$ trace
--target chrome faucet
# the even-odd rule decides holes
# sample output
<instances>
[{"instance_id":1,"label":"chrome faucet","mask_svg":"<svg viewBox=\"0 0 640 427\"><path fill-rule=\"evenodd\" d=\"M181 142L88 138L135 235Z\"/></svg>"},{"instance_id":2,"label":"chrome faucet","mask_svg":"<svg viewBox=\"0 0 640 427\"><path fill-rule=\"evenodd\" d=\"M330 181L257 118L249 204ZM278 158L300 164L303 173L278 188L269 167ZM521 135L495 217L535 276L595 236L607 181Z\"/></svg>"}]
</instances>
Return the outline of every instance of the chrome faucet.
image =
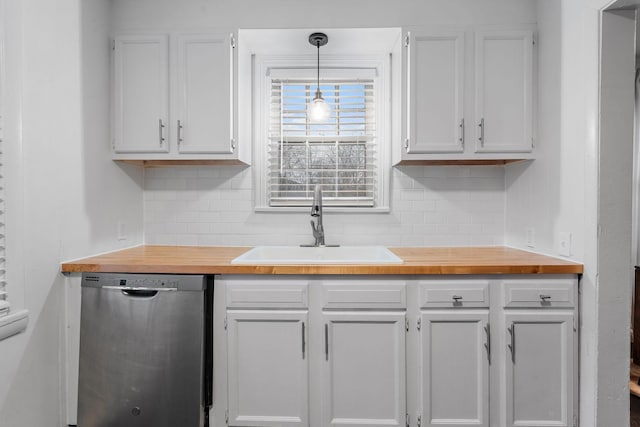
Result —
<instances>
[{"instance_id":1,"label":"chrome faucet","mask_svg":"<svg viewBox=\"0 0 640 427\"><path fill-rule=\"evenodd\" d=\"M314 190L314 196L311 208L311 214L310 212L312 218L310 222L312 229L313 234L315 241L313 245L316 247L321 246L325 246L324 230L323 225L322 193L320 186L320 184L316 184Z\"/></svg>"}]
</instances>

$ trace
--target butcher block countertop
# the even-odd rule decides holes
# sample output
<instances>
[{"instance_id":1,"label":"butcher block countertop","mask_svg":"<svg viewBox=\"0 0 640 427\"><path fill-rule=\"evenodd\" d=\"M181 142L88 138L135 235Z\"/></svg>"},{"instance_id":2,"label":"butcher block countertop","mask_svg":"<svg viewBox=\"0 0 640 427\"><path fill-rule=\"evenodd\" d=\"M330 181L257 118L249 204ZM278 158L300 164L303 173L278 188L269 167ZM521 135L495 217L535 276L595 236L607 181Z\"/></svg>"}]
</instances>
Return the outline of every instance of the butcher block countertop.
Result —
<instances>
[{"instance_id":1,"label":"butcher block countertop","mask_svg":"<svg viewBox=\"0 0 640 427\"><path fill-rule=\"evenodd\" d=\"M246 252L250 247L146 246L140 246L83 259L62 263L62 273L89 272L152 273L183 274L289 274L312 275L324 274L333 275L418 275L445 274L459 275L474 274L580 274L584 271L582 264L506 247L453 247L431 248L424 247L400 248L388 248L404 261L402 264L368 265L232 265L231 260Z\"/></svg>"}]
</instances>

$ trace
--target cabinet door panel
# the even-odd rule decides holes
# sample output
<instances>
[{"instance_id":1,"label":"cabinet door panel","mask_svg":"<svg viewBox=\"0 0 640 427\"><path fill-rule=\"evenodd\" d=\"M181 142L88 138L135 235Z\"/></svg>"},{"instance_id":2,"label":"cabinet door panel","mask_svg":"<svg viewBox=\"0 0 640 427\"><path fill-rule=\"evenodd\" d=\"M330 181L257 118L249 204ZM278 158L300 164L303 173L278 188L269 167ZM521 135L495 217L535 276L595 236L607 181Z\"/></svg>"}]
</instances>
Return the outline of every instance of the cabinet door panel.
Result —
<instances>
[{"instance_id":1,"label":"cabinet door panel","mask_svg":"<svg viewBox=\"0 0 640 427\"><path fill-rule=\"evenodd\" d=\"M532 427L548 425L567 427L573 422L573 363L574 353L573 312L554 312L538 310L533 312L505 313L506 363L506 401L507 427Z\"/></svg>"},{"instance_id":2,"label":"cabinet door panel","mask_svg":"<svg viewBox=\"0 0 640 427\"><path fill-rule=\"evenodd\" d=\"M323 426L345 427L350 426L398 426L405 424L405 312L337 312L324 314L325 326L325 353L323 371Z\"/></svg>"},{"instance_id":3,"label":"cabinet door panel","mask_svg":"<svg viewBox=\"0 0 640 427\"><path fill-rule=\"evenodd\" d=\"M488 321L488 310L440 310L438 311L422 311L421 316L420 348L421 382L421 394L420 403L422 407L423 425L434 426L488 426L489 402L489 340Z\"/></svg>"},{"instance_id":4,"label":"cabinet door panel","mask_svg":"<svg viewBox=\"0 0 640 427\"><path fill-rule=\"evenodd\" d=\"M273 311L229 310L227 314L228 322L228 348L229 426L308 426L308 390L307 319L307 311Z\"/></svg>"},{"instance_id":5,"label":"cabinet door panel","mask_svg":"<svg viewBox=\"0 0 640 427\"><path fill-rule=\"evenodd\" d=\"M208 35L178 35L177 40L178 61L177 66L177 102L176 125L179 119L181 127L176 131L179 153L213 153L228 154L232 153L233 123L232 108L233 90L232 75L233 51L229 34Z\"/></svg>"},{"instance_id":6,"label":"cabinet door panel","mask_svg":"<svg viewBox=\"0 0 640 427\"><path fill-rule=\"evenodd\" d=\"M158 36L123 36L115 38L114 43L114 150L118 153L160 153L168 151L168 94L169 90L168 75L168 36Z\"/></svg>"},{"instance_id":7,"label":"cabinet door panel","mask_svg":"<svg viewBox=\"0 0 640 427\"><path fill-rule=\"evenodd\" d=\"M532 79L533 37L531 31L497 31L493 32L478 32L476 42L476 107L477 135L476 152L529 152L532 148Z\"/></svg>"},{"instance_id":8,"label":"cabinet door panel","mask_svg":"<svg viewBox=\"0 0 640 427\"><path fill-rule=\"evenodd\" d=\"M464 91L464 32L428 33L411 33L409 47L410 77L408 95L409 99L410 127L408 153L463 152L463 131L462 127Z\"/></svg>"}]
</instances>

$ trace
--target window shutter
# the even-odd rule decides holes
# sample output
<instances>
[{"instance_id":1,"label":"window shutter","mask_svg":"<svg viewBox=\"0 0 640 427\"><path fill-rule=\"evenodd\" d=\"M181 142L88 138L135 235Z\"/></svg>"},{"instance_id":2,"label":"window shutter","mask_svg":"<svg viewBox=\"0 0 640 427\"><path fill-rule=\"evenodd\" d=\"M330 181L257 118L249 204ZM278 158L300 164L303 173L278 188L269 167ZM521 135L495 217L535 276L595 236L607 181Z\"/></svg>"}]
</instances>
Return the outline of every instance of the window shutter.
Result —
<instances>
[{"instance_id":1,"label":"window shutter","mask_svg":"<svg viewBox=\"0 0 640 427\"><path fill-rule=\"evenodd\" d=\"M275 79L271 79L268 161L268 197L270 206L310 206L316 182L321 184L325 206L358 207L374 207L377 182L376 163L377 152L374 83L374 79L321 79L320 88L324 99L331 107L331 118L325 123L311 123L306 114L307 104L313 99L316 89L316 79Z\"/></svg>"},{"instance_id":2,"label":"window shutter","mask_svg":"<svg viewBox=\"0 0 640 427\"><path fill-rule=\"evenodd\" d=\"M5 184L4 173L4 117L0 111L0 317L8 314L9 310L8 296L6 291L5 246L5 193L4 188Z\"/></svg>"}]
</instances>

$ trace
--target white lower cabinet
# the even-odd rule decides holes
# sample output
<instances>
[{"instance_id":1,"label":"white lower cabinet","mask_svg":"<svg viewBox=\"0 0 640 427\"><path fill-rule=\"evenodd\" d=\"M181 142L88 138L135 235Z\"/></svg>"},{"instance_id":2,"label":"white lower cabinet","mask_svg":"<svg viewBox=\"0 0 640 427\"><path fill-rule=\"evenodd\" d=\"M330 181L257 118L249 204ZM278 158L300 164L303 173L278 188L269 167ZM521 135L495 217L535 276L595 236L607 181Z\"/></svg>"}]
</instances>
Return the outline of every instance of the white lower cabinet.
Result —
<instances>
[{"instance_id":1,"label":"white lower cabinet","mask_svg":"<svg viewBox=\"0 0 640 427\"><path fill-rule=\"evenodd\" d=\"M502 405L506 410L506 427L527 427L548 426L569 427L574 425L573 411L574 339L573 312L564 310L560 311L523 310L506 313L504 317L503 333L506 340L504 374L505 400Z\"/></svg>"},{"instance_id":2,"label":"white lower cabinet","mask_svg":"<svg viewBox=\"0 0 640 427\"><path fill-rule=\"evenodd\" d=\"M421 426L474 426L489 427L489 331L488 327L489 313L488 309L475 310L471 309L422 311L420 315L420 377L419 402L422 415Z\"/></svg>"},{"instance_id":3,"label":"white lower cabinet","mask_svg":"<svg viewBox=\"0 0 640 427\"><path fill-rule=\"evenodd\" d=\"M357 312L323 312L325 349L322 376L322 425L339 427L356 426L403 426L405 422L405 312Z\"/></svg>"},{"instance_id":4,"label":"white lower cabinet","mask_svg":"<svg viewBox=\"0 0 640 427\"><path fill-rule=\"evenodd\" d=\"M572 427L577 426L578 402L578 338L577 279L570 276L552 276L547 278L505 278L496 288L500 290L499 298L495 301L496 309L494 318L499 327L496 331L497 345L502 349L496 354L499 358L499 395L497 412L500 416L500 427L534 427L543 426Z\"/></svg>"},{"instance_id":5,"label":"white lower cabinet","mask_svg":"<svg viewBox=\"0 0 640 427\"><path fill-rule=\"evenodd\" d=\"M288 426L333 427L362 426L555 427L577 427L577 318L577 277L570 275L523 275L519 276L426 276L406 279L395 277L354 278L347 276L316 277L290 276L218 276L215 283L215 304L219 314L214 314L214 426L255 427Z\"/></svg>"},{"instance_id":6,"label":"white lower cabinet","mask_svg":"<svg viewBox=\"0 0 640 427\"><path fill-rule=\"evenodd\" d=\"M228 413L230 426L308 426L308 363L306 343L307 311L227 310L228 367Z\"/></svg>"}]
</instances>

